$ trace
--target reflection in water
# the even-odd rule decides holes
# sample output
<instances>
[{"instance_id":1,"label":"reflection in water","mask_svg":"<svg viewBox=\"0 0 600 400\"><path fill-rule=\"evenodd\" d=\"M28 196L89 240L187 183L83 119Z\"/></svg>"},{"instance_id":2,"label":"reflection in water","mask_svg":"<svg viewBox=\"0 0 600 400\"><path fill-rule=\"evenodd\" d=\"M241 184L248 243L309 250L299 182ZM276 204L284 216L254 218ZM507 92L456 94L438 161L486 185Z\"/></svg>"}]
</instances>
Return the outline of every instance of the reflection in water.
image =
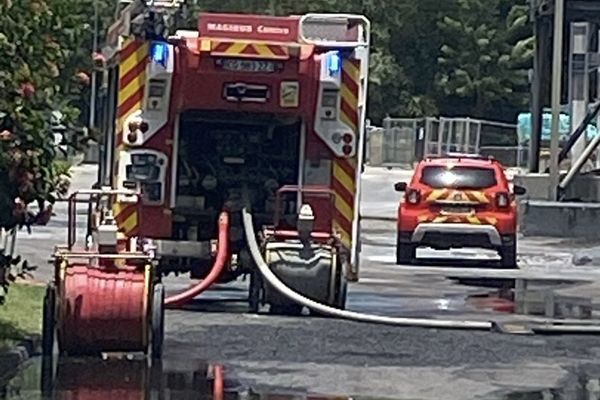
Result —
<instances>
[{"instance_id":1,"label":"reflection in water","mask_svg":"<svg viewBox=\"0 0 600 400\"><path fill-rule=\"evenodd\" d=\"M313 395L305 392L261 390L245 387L229 377L230 372L220 366L193 362L177 363L169 367L159 363L150 366L146 360L118 360L104 361L96 359L61 359L56 366L43 365L38 359L4 387L0 387L0 400L35 400L40 399L67 400L189 400L361 400L384 399L380 397L358 397ZM600 366L592 366L592 370L572 372L569 378L564 380L564 387L534 391L517 391L507 394L507 390L485 398L508 400L600 400L600 380L596 378L600 372Z\"/></svg>"},{"instance_id":2,"label":"reflection in water","mask_svg":"<svg viewBox=\"0 0 600 400\"><path fill-rule=\"evenodd\" d=\"M581 283L565 280L543 280L496 278L449 278L463 285L482 288L482 293L467 295L467 303L476 309L492 311L503 313L511 313L523 315L540 316L558 319L592 319L594 310L592 298L588 295L582 294L564 294L560 291L568 288L572 288Z\"/></svg>"},{"instance_id":3,"label":"reflection in water","mask_svg":"<svg viewBox=\"0 0 600 400\"><path fill-rule=\"evenodd\" d=\"M244 388L239 383L227 376L227 372L222 366L203 363L179 362L169 367L162 363L151 364L146 360L115 359L104 361L97 358L62 358L54 365L48 362L37 359L18 376L8 383L4 388L0 387L0 400L44 399L61 400L142 400L193 400L349 400L349 397L320 396L303 393L278 393L258 391L248 387Z\"/></svg>"},{"instance_id":4,"label":"reflection in water","mask_svg":"<svg viewBox=\"0 0 600 400\"><path fill-rule=\"evenodd\" d=\"M133 360L121 359L104 361L97 358L65 358L59 360L55 365L37 360L3 388L0 388L0 399L5 400L30 399L83 400L116 399L120 400L161 399L203 399L226 400L232 399L231 395L226 393L224 374L221 366L201 364L191 371L166 371L161 362L151 364L146 360Z\"/></svg>"}]
</instances>

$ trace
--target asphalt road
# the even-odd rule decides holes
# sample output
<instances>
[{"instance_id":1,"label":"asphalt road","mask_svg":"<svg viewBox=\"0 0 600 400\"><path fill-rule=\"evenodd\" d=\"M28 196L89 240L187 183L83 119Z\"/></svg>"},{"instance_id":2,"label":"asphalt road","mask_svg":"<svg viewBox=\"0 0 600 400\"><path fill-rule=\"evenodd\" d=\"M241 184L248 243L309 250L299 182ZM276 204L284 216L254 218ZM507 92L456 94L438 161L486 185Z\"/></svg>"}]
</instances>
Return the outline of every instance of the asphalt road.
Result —
<instances>
[{"instance_id":1,"label":"asphalt road","mask_svg":"<svg viewBox=\"0 0 600 400\"><path fill-rule=\"evenodd\" d=\"M290 393L397 399L544 399L563 399L595 398L583 393L593 391L600 376L600 338L596 336L511 335L498 333L394 327L312 317L288 318L245 314L245 281L211 292L191 306L191 311L168 311L165 363L178 370L191 371L200 363L215 362L225 365L227 377L239 387L267 393ZM424 250L422 264L415 267L394 265L394 223L382 221L365 221L362 232L361 282L350 286L348 309L385 315L508 321L539 316L548 308L548 298L552 299L552 311L558 316L596 318L599 273L594 265L576 266L572 262L579 252L596 252L591 243L575 249L570 242L523 237L519 244L520 270L503 272L495 268L493 253L474 250L439 253ZM392 191L393 182L407 179L410 173L369 168L364 175L361 214L378 217L393 217L398 195ZM37 228L32 235L19 237L19 250L30 257L45 260L57 240L64 238L65 217L58 208L56 218L46 227ZM83 167L78 170L75 186L83 187L93 181L94 169ZM169 290L178 290L190 284L186 279L169 279ZM51 266L42 264L35 278L45 280L51 276ZM20 380L21 391L35 390L33 384ZM524 317L512 313L521 310L531 314ZM457 257L469 258L468 262L459 261Z\"/></svg>"}]
</instances>

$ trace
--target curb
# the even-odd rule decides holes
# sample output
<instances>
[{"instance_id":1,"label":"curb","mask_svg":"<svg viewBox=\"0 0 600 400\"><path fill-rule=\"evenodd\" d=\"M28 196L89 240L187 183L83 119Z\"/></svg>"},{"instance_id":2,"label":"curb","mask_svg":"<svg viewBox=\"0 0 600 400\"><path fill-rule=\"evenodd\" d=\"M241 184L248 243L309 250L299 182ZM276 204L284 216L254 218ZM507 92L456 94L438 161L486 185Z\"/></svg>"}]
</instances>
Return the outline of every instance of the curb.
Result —
<instances>
[{"instance_id":1,"label":"curb","mask_svg":"<svg viewBox=\"0 0 600 400\"><path fill-rule=\"evenodd\" d=\"M20 370L22 365L31 358L41 353L41 337L33 337L35 338L26 339L20 342L13 350L9 350L0 354L0 385L4 385L10 380L15 377Z\"/></svg>"}]
</instances>

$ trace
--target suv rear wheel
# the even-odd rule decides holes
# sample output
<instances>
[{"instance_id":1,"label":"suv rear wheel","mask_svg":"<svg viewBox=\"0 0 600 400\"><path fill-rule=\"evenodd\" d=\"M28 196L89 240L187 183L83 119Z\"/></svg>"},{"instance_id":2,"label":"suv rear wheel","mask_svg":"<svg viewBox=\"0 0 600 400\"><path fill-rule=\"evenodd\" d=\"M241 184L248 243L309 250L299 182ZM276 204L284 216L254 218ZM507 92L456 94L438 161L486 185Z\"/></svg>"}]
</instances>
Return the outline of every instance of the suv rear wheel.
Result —
<instances>
[{"instance_id":1,"label":"suv rear wheel","mask_svg":"<svg viewBox=\"0 0 600 400\"><path fill-rule=\"evenodd\" d=\"M416 256L416 250L417 246L411 243L405 243L397 242L397 264L411 264L414 260Z\"/></svg>"},{"instance_id":2,"label":"suv rear wheel","mask_svg":"<svg viewBox=\"0 0 600 400\"><path fill-rule=\"evenodd\" d=\"M501 258L501 266L504 268L516 268L517 266L516 258L517 254L517 246L516 235L511 235L503 239L505 243L499 250L499 254Z\"/></svg>"}]
</instances>

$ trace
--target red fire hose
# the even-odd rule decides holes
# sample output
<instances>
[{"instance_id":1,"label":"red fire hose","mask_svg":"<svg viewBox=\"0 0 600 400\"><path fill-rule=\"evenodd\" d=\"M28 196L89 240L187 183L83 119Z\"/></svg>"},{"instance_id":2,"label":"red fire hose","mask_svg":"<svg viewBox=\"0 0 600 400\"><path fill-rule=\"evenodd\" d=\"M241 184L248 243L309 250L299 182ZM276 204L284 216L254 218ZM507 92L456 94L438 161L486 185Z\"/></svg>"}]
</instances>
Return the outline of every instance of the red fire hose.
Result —
<instances>
[{"instance_id":1,"label":"red fire hose","mask_svg":"<svg viewBox=\"0 0 600 400\"><path fill-rule=\"evenodd\" d=\"M229 242L229 216L225 211L220 214L218 226L219 228L216 259L210 272L206 278L183 292L165 299L165 306L172 308L180 307L194 298L209 288L220 276L229 256L228 246Z\"/></svg>"},{"instance_id":2,"label":"red fire hose","mask_svg":"<svg viewBox=\"0 0 600 400\"><path fill-rule=\"evenodd\" d=\"M220 365L214 365L214 372L213 395L213 400L224 400L224 386L223 367Z\"/></svg>"}]
</instances>

